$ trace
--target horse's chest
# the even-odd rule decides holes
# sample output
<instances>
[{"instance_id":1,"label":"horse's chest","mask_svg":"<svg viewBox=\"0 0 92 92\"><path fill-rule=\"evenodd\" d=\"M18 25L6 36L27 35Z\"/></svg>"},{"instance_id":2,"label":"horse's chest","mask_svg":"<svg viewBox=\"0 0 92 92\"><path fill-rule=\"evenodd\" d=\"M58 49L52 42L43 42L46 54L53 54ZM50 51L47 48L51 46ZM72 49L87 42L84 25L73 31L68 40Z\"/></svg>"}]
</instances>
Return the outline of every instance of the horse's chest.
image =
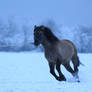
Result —
<instances>
[{"instance_id":1,"label":"horse's chest","mask_svg":"<svg viewBox=\"0 0 92 92\"><path fill-rule=\"evenodd\" d=\"M46 59L50 62L54 62L53 61L55 62L57 58L57 54L51 49L49 49L45 51L45 55Z\"/></svg>"}]
</instances>

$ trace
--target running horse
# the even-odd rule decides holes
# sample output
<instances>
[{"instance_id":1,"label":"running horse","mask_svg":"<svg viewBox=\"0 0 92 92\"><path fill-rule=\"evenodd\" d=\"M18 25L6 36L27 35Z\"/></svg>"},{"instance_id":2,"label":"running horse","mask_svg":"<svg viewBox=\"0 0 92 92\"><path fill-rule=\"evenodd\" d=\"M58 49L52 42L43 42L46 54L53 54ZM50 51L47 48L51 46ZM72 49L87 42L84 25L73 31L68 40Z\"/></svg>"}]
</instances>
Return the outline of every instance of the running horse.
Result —
<instances>
[{"instance_id":1,"label":"running horse","mask_svg":"<svg viewBox=\"0 0 92 92\"><path fill-rule=\"evenodd\" d=\"M41 44L43 46L44 50L45 56L48 62L50 70L50 73L57 79L55 80L62 81L66 81L66 79L62 72L61 73L60 65L62 64L66 69L68 71L76 78L79 83L78 71L78 67L80 63L77 52L76 48L72 42L68 40L60 40L52 33L51 29L45 26L41 25L42 26L35 26L34 29L34 45L37 46ZM73 70L70 65L70 60L72 61L74 68ZM55 67L57 71L59 75L58 77L55 72Z\"/></svg>"}]
</instances>

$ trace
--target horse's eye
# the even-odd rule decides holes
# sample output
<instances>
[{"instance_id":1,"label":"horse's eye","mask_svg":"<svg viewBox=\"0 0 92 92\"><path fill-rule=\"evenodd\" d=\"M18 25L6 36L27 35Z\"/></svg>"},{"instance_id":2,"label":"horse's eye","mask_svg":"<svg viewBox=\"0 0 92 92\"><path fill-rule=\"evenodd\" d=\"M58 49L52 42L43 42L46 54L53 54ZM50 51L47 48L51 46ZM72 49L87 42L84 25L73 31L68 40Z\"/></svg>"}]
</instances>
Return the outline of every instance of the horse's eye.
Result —
<instances>
[{"instance_id":1,"label":"horse's eye","mask_svg":"<svg viewBox=\"0 0 92 92\"><path fill-rule=\"evenodd\" d=\"M37 32L37 34L41 34L42 33L39 29Z\"/></svg>"}]
</instances>

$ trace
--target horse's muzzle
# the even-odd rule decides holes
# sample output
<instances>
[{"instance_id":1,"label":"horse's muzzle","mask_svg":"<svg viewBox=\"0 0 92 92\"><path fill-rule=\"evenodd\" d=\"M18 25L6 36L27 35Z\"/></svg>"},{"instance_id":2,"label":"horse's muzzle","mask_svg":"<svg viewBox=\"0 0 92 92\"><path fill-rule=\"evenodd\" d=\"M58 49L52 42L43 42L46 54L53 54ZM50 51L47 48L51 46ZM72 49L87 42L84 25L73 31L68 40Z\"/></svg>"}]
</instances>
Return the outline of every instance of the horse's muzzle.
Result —
<instances>
[{"instance_id":1,"label":"horse's muzzle","mask_svg":"<svg viewBox=\"0 0 92 92\"><path fill-rule=\"evenodd\" d=\"M35 39L34 44L36 46L38 46L40 43L41 42L37 39Z\"/></svg>"},{"instance_id":2,"label":"horse's muzzle","mask_svg":"<svg viewBox=\"0 0 92 92\"><path fill-rule=\"evenodd\" d=\"M40 44L38 42L34 42L34 45L37 46Z\"/></svg>"}]
</instances>

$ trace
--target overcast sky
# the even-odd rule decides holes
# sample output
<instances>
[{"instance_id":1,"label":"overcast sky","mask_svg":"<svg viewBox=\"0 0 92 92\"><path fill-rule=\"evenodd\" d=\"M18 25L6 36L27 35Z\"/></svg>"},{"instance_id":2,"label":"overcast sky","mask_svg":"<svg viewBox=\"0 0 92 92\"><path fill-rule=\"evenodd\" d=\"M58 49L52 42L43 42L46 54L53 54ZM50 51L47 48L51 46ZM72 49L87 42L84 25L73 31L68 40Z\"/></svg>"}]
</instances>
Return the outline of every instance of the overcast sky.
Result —
<instances>
[{"instance_id":1,"label":"overcast sky","mask_svg":"<svg viewBox=\"0 0 92 92\"><path fill-rule=\"evenodd\" d=\"M92 0L0 0L0 17L6 19L11 16L15 16L19 18L26 19L31 20L29 21L38 22L36 23L43 21L47 19L52 19L58 23L61 24L68 26L82 25L91 26L92 26Z\"/></svg>"}]
</instances>

